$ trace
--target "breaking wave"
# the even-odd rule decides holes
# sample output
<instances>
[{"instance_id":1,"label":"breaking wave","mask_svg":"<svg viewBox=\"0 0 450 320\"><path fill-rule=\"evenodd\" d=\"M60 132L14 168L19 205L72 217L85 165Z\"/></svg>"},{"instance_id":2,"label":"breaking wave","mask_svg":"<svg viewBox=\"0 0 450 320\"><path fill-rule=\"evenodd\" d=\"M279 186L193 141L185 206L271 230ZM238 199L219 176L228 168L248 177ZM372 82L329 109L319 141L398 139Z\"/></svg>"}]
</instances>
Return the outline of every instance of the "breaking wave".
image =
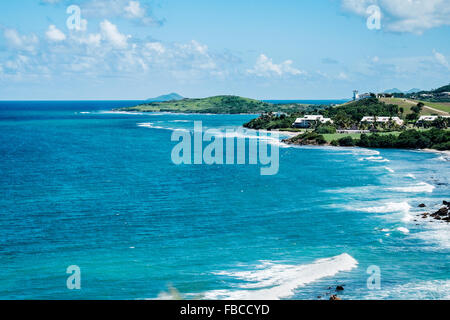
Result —
<instances>
[{"instance_id":1,"label":"breaking wave","mask_svg":"<svg viewBox=\"0 0 450 320\"><path fill-rule=\"evenodd\" d=\"M244 282L245 283L237 285L237 289L223 290L214 290L203 293L202 298L209 300L277 300L291 297L295 294L295 290L300 287L326 277L332 277L340 272L349 271L357 267L358 263L355 259L348 254L344 253L335 257L320 259L310 264L302 265L294 265L278 264L270 262L263 262L253 270L249 271L238 271L234 272L230 271L217 272L215 275L231 277Z\"/></svg>"},{"instance_id":2,"label":"breaking wave","mask_svg":"<svg viewBox=\"0 0 450 320\"><path fill-rule=\"evenodd\" d=\"M424 182L422 182L416 185L404 187L398 187L388 188L388 190L410 193L432 193L435 188L435 186L429 184Z\"/></svg>"}]
</instances>

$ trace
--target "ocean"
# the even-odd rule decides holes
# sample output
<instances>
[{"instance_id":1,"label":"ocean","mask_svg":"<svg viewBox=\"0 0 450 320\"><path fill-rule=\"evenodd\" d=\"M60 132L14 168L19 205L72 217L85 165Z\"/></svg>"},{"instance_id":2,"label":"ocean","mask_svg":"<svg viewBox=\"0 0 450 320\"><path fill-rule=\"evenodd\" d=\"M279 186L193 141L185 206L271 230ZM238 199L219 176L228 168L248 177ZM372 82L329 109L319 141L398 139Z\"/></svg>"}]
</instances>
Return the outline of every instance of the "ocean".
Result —
<instances>
[{"instance_id":1,"label":"ocean","mask_svg":"<svg viewBox=\"0 0 450 320\"><path fill-rule=\"evenodd\" d=\"M195 121L202 121L204 128L237 128L257 115L146 114L112 113L113 108L136 105L137 101L85 101L81 102L0 102L0 299L152 299L178 297L196 299L326 299L338 284L346 289L338 294L343 299L450 299L450 225L417 217L419 213L436 211L450 195L449 155L405 150L373 150L357 148L294 147L273 140L279 147L279 172L275 175L262 176L258 165L175 165L171 159L171 151L177 143L170 140L174 130L192 131ZM67 284L69 266L79 266L81 290L69 290ZM418 208L419 203L425 203L428 208ZM255 137L255 133L248 131L246 135Z\"/></svg>"}]
</instances>

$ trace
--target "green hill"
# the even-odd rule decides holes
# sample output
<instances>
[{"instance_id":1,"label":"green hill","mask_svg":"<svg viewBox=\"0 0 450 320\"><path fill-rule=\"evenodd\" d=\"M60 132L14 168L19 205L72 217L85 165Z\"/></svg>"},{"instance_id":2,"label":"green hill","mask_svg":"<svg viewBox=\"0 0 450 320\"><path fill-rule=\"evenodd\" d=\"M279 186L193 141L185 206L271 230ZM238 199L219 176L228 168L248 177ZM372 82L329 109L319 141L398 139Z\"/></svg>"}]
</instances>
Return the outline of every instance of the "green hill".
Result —
<instances>
[{"instance_id":1,"label":"green hill","mask_svg":"<svg viewBox=\"0 0 450 320\"><path fill-rule=\"evenodd\" d=\"M369 98L350 102L335 107L326 109L321 113L326 117L335 118L341 116L345 116L351 118L355 122L359 122L365 116L399 116L400 111L398 106L394 104L388 103L383 102L376 98Z\"/></svg>"},{"instance_id":2,"label":"green hill","mask_svg":"<svg viewBox=\"0 0 450 320\"><path fill-rule=\"evenodd\" d=\"M147 102L158 102L173 101L177 101L182 100L185 98L180 95L176 93L170 93L170 94L158 96L159 97L151 98L147 99Z\"/></svg>"},{"instance_id":3,"label":"green hill","mask_svg":"<svg viewBox=\"0 0 450 320\"><path fill-rule=\"evenodd\" d=\"M437 89L436 89L433 91L431 91L435 93L450 92L450 83L449 85L443 86Z\"/></svg>"},{"instance_id":4,"label":"green hill","mask_svg":"<svg viewBox=\"0 0 450 320\"><path fill-rule=\"evenodd\" d=\"M232 96L216 96L202 99L185 99L178 101L156 102L151 102L133 107L116 109L113 111L146 112L163 112L186 113L238 114L242 113L253 114L257 114L267 112L298 112L303 106L298 104L282 105L277 105L247 98Z\"/></svg>"}]
</instances>

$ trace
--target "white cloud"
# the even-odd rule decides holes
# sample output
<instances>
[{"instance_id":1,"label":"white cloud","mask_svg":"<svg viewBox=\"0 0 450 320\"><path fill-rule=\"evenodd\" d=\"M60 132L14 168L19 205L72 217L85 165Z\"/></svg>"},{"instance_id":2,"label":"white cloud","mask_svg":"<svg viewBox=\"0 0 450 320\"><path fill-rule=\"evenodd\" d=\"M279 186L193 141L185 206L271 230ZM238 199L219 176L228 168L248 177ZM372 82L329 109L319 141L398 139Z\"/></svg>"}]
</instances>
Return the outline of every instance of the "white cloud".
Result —
<instances>
[{"instance_id":1,"label":"white cloud","mask_svg":"<svg viewBox=\"0 0 450 320\"><path fill-rule=\"evenodd\" d=\"M128 44L128 39L132 36L128 36L123 34L119 32L117 26L113 24L107 20L103 20L100 24L101 33L104 39L108 41L110 43L116 48L121 49L126 48Z\"/></svg>"},{"instance_id":2,"label":"white cloud","mask_svg":"<svg viewBox=\"0 0 450 320\"><path fill-rule=\"evenodd\" d=\"M136 1L130 1L126 7L124 9L128 17L133 19L134 18L143 18L145 15L145 10L141 7L140 2Z\"/></svg>"},{"instance_id":3,"label":"white cloud","mask_svg":"<svg viewBox=\"0 0 450 320\"><path fill-rule=\"evenodd\" d=\"M160 73L178 80L189 81L194 79L221 78L227 76L240 60L228 53L216 53L211 51L208 46L194 40L184 43L175 43L155 41L144 42L122 33L116 25L105 19L97 25L98 31L93 33L81 32L69 32L65 34L54 25L49 26L40 38L50 40L41 42L36 35L23 36L13 29L6 29L4 33L8 45L3 53L4 57L1 63L3 69L1 78L17 81L34 81L40 77L57 78L61 76L78 77L119 77L139 76L143 78Z\"/></svg>"},{"instance_id":4,"label":"white cloud","mask_svg":"<svg viewBox=\"0 0 450 320\"><path fill-rule=\"evenodd\" d=\"M50 25L47 31L46 32L46 36L49 41L51 41L58 42L63 41L66 39L66 35L61 31L58 29L57 29L55 25Z\"/></svg>"},{"instance_id":5,"label":"white cloud","mask_svg":"<svg viewBox=\"0 0 450 320\"><path fill-rule=\"evenodd\" d=\"M438 63L450 70L450 65L448 61L444 55L440 53L435 50L433 50L433 53L435 58Z\"/></svg>"},{"instance_id":6,"label":"white cloud","mask_svg":"<svg viewBox=\"0 0 450 320\"><path fill-rule=\"evenodd\" d=\"M89 46L96 47L100 46L102 38L101 34L97 34L90 34L79 36L75 36L71 37L71 41L72 40L79 43L79 44L83 44Z\"/></svg>"},{"instance_id":7,"label":"white cloud","mask_svg":"<svg viewBox=\"0 0 450 320\"><path fill-rule=\"evenodd\" d=\"M450 24L450 1L446 0L341 0L342 6L345 10L367 18L368 16L366 9L371 5L376 5L380 7L382 15L382 29L394 32L407 32L420 34L429 29Z\"/></svg>"},{"instance_id":8,"label":"white cloud","mask_svg":"<svg viewBox=\"0 0 450 320\"><path fill-rule=\"evenodd\" d=\"M87 0L83 5L83 15L90 17L111 18L120 17L132 20L138 23L149 25L159 25L163 23L159 20L154 18L149 7L138 1L120 0Z\"/></svg>"},{"instance_id":9,"label":"white cloud","mask_svg":"<svg viewBox=\"0 0 450 320\"><path fill-rule=\"evenodd\" d=\"M337 77L337 79L342 80L348 80L348 78L349 78L347 74L343 72L340 72Z\"/></svg>"},{"instance_id":10,"label":"white cloud","mask_svg":"<svg viewBox=\"0 0 450 320\"><path fill-rule=\"evenodd\" d=\"M164 46L164 45L159 42L150 42L146 44L145 45L145 49L151 51L157 52L159 54L163 54L167 51L166 50Z\"/></svg>"},{"instance_id":11,"label":"white cloud","mask_svg":"<svg viewBox=\"0 0 450 320\"><path fill-rule=\"evenodd\" d=\"M275 64L272 59L263 54L261 54L258 58L255 65L252 69L247 70L248 74L253 74L257 76L264 77L276 76L291 75L300 75L306 73L298 69L292 67L293 61L291 60L287 60L279 64Z\"/></svg>"},{"instance_id":12,"label":"white cloud","mask_svg":"<svg viewBox=\"0 0 450 320\"><path fill-rule=\"evenodd\" d=\"M4 36L7 41L8 44L15 49L23 51L28 51L30 52L35 51L39 41L38 37L36 35L24 36L20 35L15 29L5 29L4 32Z\"/></svg>"}]
</instances>

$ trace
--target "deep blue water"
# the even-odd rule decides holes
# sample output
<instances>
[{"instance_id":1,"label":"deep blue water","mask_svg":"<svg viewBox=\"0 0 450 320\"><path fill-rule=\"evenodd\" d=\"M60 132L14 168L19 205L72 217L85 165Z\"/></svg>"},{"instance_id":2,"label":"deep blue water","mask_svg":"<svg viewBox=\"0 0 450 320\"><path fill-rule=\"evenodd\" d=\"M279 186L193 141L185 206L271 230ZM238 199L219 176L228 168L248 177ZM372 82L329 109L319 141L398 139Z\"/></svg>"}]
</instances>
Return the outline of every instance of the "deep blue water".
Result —
<instances>
[{"instance_id":1,"label":"deep blue water","mask_svg":"<svg viewBox=\"0 0 450 320\"><path fill-rule=\"evenodd\" d=\"M448 225L416 217L419 202L438 209L444 199L449 200L449 156L415 151L296 147L281 147L279 174L261 177L259 165L174 165L171 160L171 150L177 143L170 140L174 129L192 130L194 120L203 122L204 128L239 127L255 115L116 114L108 112L112 108L137 104L133 101L103 102L0 102L0 299L150 299L165 297L169 287L175 288L186 298L248 298L315 299L326 294L330 285L345 284L344 299L450 298L450 239ZM66 268L72 265L81 267L81 290L68 290ZM367 268L374 265L381 269L381 290L370 290L367 286Z\"/></svg>"}]
</instances>

